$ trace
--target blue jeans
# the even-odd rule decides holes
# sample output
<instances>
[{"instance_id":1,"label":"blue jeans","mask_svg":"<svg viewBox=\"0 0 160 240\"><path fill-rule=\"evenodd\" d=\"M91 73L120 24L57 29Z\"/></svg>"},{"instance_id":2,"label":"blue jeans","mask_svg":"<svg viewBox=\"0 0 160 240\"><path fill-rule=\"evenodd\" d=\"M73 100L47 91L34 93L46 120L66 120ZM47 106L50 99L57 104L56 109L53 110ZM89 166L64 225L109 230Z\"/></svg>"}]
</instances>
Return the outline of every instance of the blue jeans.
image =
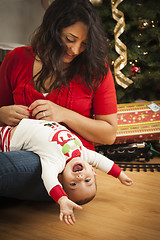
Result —
<instances>
[{"instance_id":1,"label":"blue jeans","mask_svg":"<svg viewBox=\"0 0 160 240\"><path fill-rule=\"evenodd\" d=\"M48 194L44 186L43 182L41 178L41 165L40 160L38 155L32 152L26 151L15 151L11 152L0 152L0 197L6 197L20 199L24 200L45 201L52 201L51 197Z\"/></svg>"}]
</instances>

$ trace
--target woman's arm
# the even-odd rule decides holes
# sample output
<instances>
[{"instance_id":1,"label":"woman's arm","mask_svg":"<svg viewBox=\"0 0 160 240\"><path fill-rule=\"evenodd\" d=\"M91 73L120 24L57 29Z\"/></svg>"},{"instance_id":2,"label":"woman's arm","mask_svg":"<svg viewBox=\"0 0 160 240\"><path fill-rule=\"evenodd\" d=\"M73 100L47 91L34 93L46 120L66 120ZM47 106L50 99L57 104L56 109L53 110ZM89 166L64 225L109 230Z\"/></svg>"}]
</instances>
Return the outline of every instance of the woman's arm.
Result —
<instances>
[{"instance_id":1,"label":"woman's arm","mask_svg":"<svg viewBox=\"0 0 160 240\"><path fill-rule=\"evenodd\" d=\"M64 123L70 128L84 138L89 141L98 143L103 144L112 144L114 141L116 136L117 126L117 114L103 115L99 115L95 116L95 119L91 119L81 115L78 113L60 106L47 100L36 100L35 102L31 104L29 108L32 112L32 116L36 118L37 119L42 119L51 121L62 122ZM45 113L45 117L44 115L43 113Z\"/></svg>"},{"instance_id":2,"label":"woman's arm","mask_svg":"<svg viewBox=\"0 0 160 240\"><path fill-rule=\"evenodd\" d=\"M22 118L29 118L30 113L27 111L28 107L20 105L14 105L13 92L14 88L13 87L16 77L15 78L16 74L15 67L16 67L18 73L19 71L19 64L20 60L19 59L19 55L16 56L16 51L18 50L13 50L7 54L0 67L0 126L10 125L11 126L16 126Z\"/></svg>"},{"instance_id":3,"label":"woman's arm","mask_svg":"<svg viewBox=\"0 0 160 240\"><path fill-rule=\"evenodd\" d=\"M117 126L117 114L103 115L99 115L95 116L95 119L91 119L83 116L75 112L71 111L72 112L67 112L64 117L64 123L69 127L75 131L84 138L88 140L89 141L101 144L113 144L115 140L116 136Z\"/></svg>"},{"instance_id":4,"label":"woman's arm","mask_svg":"<svg viewBox=\"0 0 160 240\"><path fill-rule=\"evenodd\" d=\"M9 63L11 60L11 54L7 54L9 55L4 59L0 68L0 112L0 126L10 125L11 126L16 126L22 118L29 118L30 113L29 112L27 109L28 109L28 107L20 105L14 105L13 95L11 85L11 81L9 77L9 71L8 67Z\"/></svg>"}]
</instances>

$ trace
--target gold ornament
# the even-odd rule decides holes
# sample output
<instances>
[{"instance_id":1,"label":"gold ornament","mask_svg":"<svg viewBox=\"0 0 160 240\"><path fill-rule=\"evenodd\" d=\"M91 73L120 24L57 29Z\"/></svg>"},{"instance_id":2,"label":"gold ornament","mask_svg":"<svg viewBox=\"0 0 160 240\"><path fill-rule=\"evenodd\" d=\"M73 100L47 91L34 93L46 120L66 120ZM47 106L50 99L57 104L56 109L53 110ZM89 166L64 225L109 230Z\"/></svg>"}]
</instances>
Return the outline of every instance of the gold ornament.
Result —
<instances>
[{"instance_id":1,"label":"gold ornament","mask_svg":"<svg viewBox=\"0 0 160 240\"><path fill-rule=\"evenodd\" d=\"M117 22L117 23L114 30L115 44L115 48L116 52L120 55L115 61L114 66L114 71L115 79L117 83L118 84L124 88L127 88L131 83L132 85L133 81L124 75L121 71L127 64L127 48L125 44L119 39L119 37L124 31L125 27L125 23L124 16L123 12L119 11L117 8L117 6L124 0L111 0L112 10L112 16Z\"/></svg>"},{"instance_id":2,"label":"gold ornament","mask_svg":"<svg viewBox=\"0 0 160 240\"><path fill-rule=\"evenodd\" d=\"M94 6L98 6L102 4L103 2L103 0L90 0L90 1Z\"/></svg>"},{"instance_id":3,"label":"gold ornament","mask_svg":"<svg viewBox=\"0 0 160 240\"><path fill-rule=\"evenodd\" d=\"M139 27L139 29L146 29L149 25L148 21L145 19L140 18L138 19L140 24Z\"/></svg>"},{"instance_id":4,"label":"gold ornament","mask_svg":"<svg viewBox=\"0 0 160 240\"><path fill-rule=\"evenodd\" d=\"M49 1L51 0L41 0L41 4L44 9L44 10L48 10L47 9L49 6L54 0Z\"/></svg>"}]
</instances>

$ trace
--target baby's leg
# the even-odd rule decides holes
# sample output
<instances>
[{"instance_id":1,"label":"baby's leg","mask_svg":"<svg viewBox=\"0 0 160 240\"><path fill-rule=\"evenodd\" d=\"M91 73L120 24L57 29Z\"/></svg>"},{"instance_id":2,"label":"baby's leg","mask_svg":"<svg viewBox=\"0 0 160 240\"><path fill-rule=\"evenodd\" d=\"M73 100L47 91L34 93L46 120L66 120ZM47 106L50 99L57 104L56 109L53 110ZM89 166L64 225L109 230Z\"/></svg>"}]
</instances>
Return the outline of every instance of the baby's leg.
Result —
<instances>
[{"instance_id":1,"label":"baby's leg","mask_svg":"<svg viewBox=\"0 0 160 240\"><path fill-rule=\"evenodd\" d=\"M17 126L15 128L14 126L11 130L10 139L11 139L13 135L15 130L16 130Z\"/></svg>"},{"instance_id":2,"label":"baby's leg","mask_svg":"<svg viewBox=\"0 0 160 240\"><path fill-rule=\"evenodd\" d=\"M0 127L0 150L4 152L10 151L10 141L16 128L17 127L6 126L4 127Z\"/></svg>"}]
</instances>

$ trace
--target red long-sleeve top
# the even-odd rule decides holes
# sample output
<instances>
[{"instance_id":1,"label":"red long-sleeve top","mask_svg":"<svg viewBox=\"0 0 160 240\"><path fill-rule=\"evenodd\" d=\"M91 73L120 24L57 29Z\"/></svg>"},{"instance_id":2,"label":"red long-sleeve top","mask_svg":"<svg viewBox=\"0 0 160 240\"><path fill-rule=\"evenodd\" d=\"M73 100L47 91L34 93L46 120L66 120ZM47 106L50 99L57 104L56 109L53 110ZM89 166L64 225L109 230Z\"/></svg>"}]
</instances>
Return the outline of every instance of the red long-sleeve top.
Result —
<instances>
[{"instance_id":1,"label":"red long-sleeve top","mask_svg":"<svg viewBox=\"0 0 160 240\"><path fill-rule=\"evenodd\" d=\"M117 103L114 82L112 75L110 69L107 74L104 78L100 86L95 89L95 91L91 90L83 83L80 75L76 74L70 83L69 88L62 86L57 95L54 89L45 97L40 93L34 89L33 83L31 80L33 76L33 67L35 54L32 52L31 47L24 46L26 47L19 47L9 52L3 61L0 70L0 107L15 104L30 106L31 103L38 99L46 99L51 101L61 106L65 107L78 113L86 117L91 118L95 115L103 115L112 114L117 112ZM77 134L77 135L81 140L84 146L88 148L93 150L94 148L91 142L89 142L84 139Z\"/></svg>"}]
</instances>

